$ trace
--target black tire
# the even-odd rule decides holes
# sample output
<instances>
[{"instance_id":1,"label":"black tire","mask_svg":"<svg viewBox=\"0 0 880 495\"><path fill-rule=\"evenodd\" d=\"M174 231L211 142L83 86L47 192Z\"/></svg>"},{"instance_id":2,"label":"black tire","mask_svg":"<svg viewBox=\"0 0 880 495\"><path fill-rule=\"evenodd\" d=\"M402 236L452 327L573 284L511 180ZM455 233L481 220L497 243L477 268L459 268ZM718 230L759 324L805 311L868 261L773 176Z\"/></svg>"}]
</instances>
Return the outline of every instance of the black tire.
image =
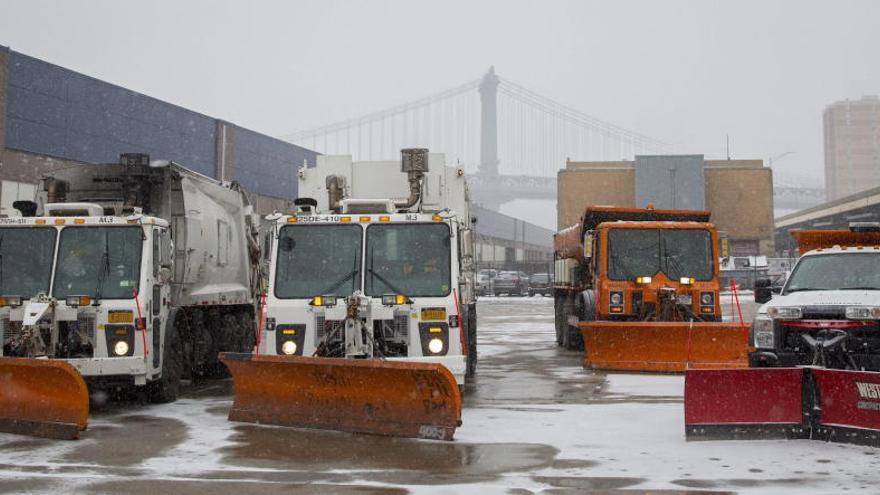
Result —
<instances>
[{"instance_id":1,"label":"black tire","mask_svg":"<svg viewBox=\"0 0 880 495\"><path fill-rule=\"evenodd\" d=\"M535 296L535 292L530 290L529 289L528 295L529 297L533 297Z\"/></svg>"},{"instance_id":2,"label":"black tire","mask_svg":"<svg viewBox=\"0 0 880 495\"><path fill-rule=\"evenodd\" d=\"M183 354L182 345L174 324L166 323L166 332L162 358L161 377L150 385L149 393L151 402L158 403L168 403L176 401L179 391L181 378L183 371ZM169 316L169 321L172 321L173 314Z\"/></svg>"},{"instance_id":3,"label":"black tire","mask_svg":"<svg viewBox=\"0 0 880 495\"><path fill-rule=\"evenodd\" d=\"M473 377L475 374L478 360L477 347L477 323L476 304L469 306L467 317L467 327L466 340L468 346L466 360L466 377Z\"/></svg>"},{"instance_id":4,"label":"black tire","mask_svg":"<svg viewBox=\"0 0 880 495\"><path fill-rule=\"evenodd\" d=\"M562 346L563 342L562 332L563 324L562 302L559 297L554 300L555 324L556 342L557 346Z\"/></svg>"},{"instance_id":5,"label":"black tire","mask_svg":"<svg viewBox=\"0 0 880 495\"><path fill-rule=\"evenodd\" d=\"M583 342L579 327L575 326L571 326L568 322L568 317L571 315L577 315L580 320L578 309L570 297L566 297L564 306L563 323L563 347L568 350L583 350Z\"/></svg>"}]
</instances>

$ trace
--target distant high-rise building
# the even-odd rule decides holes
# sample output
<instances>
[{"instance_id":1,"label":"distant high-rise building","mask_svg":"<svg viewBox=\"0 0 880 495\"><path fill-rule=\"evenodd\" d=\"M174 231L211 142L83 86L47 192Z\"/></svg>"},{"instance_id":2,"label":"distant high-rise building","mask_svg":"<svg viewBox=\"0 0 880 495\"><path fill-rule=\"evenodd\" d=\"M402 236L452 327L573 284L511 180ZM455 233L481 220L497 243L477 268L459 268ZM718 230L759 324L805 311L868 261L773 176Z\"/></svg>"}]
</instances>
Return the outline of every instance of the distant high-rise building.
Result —
<instances>
[{"instance_id":1,"label":"distant high-rise building","mask_svg":"<svg viewBox=\"0 0 880 495\"><path fill-rule=\"evenodd\" d=\"M880 186L880 99L876 96L865 96L858 100L852 101L848 100L836 102L826 107L823 118L824 124L825 181L827 200L835 200L871 188Z\"/></svg>"}]
</instances>

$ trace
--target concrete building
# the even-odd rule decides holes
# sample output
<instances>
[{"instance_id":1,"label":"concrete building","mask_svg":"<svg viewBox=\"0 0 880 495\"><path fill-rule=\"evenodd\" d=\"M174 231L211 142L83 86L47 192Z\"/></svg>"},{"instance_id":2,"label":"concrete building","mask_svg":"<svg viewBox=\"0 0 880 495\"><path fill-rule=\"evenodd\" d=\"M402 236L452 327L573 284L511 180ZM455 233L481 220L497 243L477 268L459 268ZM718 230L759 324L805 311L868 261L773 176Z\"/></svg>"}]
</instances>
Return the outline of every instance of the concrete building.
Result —
<instances>
[{"instance_id":1,"label":"concrete building","mask_svg":"<svg viewBox=\"0 0 880 495\"><path fill-rule=\"evenodd\" d=\"M705 160L702 155L665 155L661 156L636 156L634 161L594 162L567 162L566 167L558 172L558 227L563 228L575 224L588 205L608 205L630 207L643 207L650 203L656 208L705 209L712 212L712 222L728 236L730 256L768 255L774 253L773 222L773 185L771 169L764 167L762 160Z\"/></svg>"},{"instance_id":2,"label":"concrete building","mask_svg":"<svg viewBox=\"0 0 880 495\"><path fill-rule=\"evenodd\" d=\"M880 185L880 99L876 96L865 96L858 100L852 101L848 100L836 102L826 107L823 117L824 133L825 177L827 201L833 201Z\"/></svg>"},{"instance_id":3,"label":"concrete building","mask_svg":"<svg viewBox=\"0 0 880 495\"><path fill-rule=\"evenodd\" d=\"M490 268L510 270L521 270L530 274L540 272L552 272L553 260L553 231L537 226L516 218L488 209L477 206L473 210L477 220L475 227L476 234L476 260L479 269Z\"/></svg>"}]
</instances>

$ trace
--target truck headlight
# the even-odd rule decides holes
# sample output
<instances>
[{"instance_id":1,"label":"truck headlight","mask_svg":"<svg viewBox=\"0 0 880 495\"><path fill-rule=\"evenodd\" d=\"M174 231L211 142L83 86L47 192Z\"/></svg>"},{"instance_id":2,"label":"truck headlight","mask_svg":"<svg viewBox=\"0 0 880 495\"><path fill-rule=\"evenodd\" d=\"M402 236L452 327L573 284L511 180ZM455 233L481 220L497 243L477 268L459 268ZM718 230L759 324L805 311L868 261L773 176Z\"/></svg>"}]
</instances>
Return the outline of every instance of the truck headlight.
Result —
<instances>
[{"instance_id":1,"label":"truck headlight","mask_svg":"<svg viewBox=\"0 0 880 495\"><path fill-rule=\"evenodd\" d=\"M714 306L714 292L701 292L700 299L701 305L706 306Z\"/></svg>"},{"instance_id":2,"label":"truck headlight","mask_svg":"<svg viewBox=\"0 0 880 495\"><path fill-rule=\"evenodd\" d=\"M117 341L113 347L113 351L115 355L119 356L123 356L127 354L129 350L129 346L127 342L123 341Z\"/></svg>"},{"instance_id":3,"label":"truck headlight","mask_svg":"<svg viewBox=\"0 0 880 495\"><path fill-rule=\"evenodd\" d=\"M434 354L438 354L442 352L444 346L443 341L439 338L434 338L429 341L428 346L429 351Z\"/></svg>"},{"instance_id":4,"label":"truck headlight","mask_svg":"<svg viewBox=\"0 0 880 495\"><path fill-rule=\"evenodd\" d=\"M794 320L802 318L802 309L799 307L770 307L767 313L771 318L775 319Z\"/></svg>"},{"instance_id":5,"label":"truck headlight","mask_svg":"<svg viewBox=\"0 0 880 495\"><path fill-rule=\"evenodd\" d=\"M291 355L295 354L297 350L297 346L294 341L288 340L283 343L281 347L282 352L287 355Z\"/></svg>"},{"instance_id":6,"label":"truck headlight","mask_svg":"<svg viewBox=\"0 0 880 495\"><path fill-rule=\"evenodd\" d=\"M846 319L863 320L880 319L880 307L872 306L854 306L852 307L846 307L845 311Z\"/></svg>"},{"instance_id":7,"label":"truck headlight","mask_svg":"<svg viewBox=\"0 0 880 495\"><path fill-rule=\"evenodd\" d=\"M774 348L774 330L773 319L763 315L759 315L754 320L752 328L755 347L762 348Z\"/></svg>"},{"instance_id":8,"label":"truck headlight","mask_svg":"<svg viewBox=\"0 0 880 495\"><path fill-rule=\"evenodd\" d=\"M623 303L623 294L620 292L615 291L610 293L610 303L613 305L622 305Z\"/></svg>"}]
</instances>

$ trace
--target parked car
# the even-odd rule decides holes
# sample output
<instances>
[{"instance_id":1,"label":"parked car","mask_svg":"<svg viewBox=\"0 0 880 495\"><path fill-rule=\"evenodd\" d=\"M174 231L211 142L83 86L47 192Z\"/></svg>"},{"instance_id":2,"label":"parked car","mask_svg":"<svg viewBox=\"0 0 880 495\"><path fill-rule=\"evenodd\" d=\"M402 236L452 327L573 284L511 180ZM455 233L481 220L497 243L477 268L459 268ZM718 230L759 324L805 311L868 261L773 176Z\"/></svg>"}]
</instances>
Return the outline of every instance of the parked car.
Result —
<instances>
[{"instance_id":1,"label":"parked car","mask_svg":"<svg viewBox=\"0 0 880 495\"><path fill-rule=\"evenodd\" d=\"M494 286L494 280L498 273L498 271L494 269L483 269L478 272L476 280L477 295L495 295Z\"/></svg>"},{"instance_id":2,"label":"parked car","mask_svg":"<svg viewBox=\"0 0 880 495\"><path fill-rule=\"evenodd\" d=\"M535 273L529 279L529 288L528 292L530 297L536 294L540 294L544 296L548 296L552 295L553 285L553 276L549 273Z\"/></svg>"},{"instance_id":3,"label":"parked car","mask_svg":"<svg viewBox=\"0 0 880 495\"><path fill-rule=\"evenodd\" d=\"M510 271L502 271L494 278L494 290L496 295L504 294L525 296L528 292L529 284L528 277L524 272Z\"/></svg>"}]
</instances>

